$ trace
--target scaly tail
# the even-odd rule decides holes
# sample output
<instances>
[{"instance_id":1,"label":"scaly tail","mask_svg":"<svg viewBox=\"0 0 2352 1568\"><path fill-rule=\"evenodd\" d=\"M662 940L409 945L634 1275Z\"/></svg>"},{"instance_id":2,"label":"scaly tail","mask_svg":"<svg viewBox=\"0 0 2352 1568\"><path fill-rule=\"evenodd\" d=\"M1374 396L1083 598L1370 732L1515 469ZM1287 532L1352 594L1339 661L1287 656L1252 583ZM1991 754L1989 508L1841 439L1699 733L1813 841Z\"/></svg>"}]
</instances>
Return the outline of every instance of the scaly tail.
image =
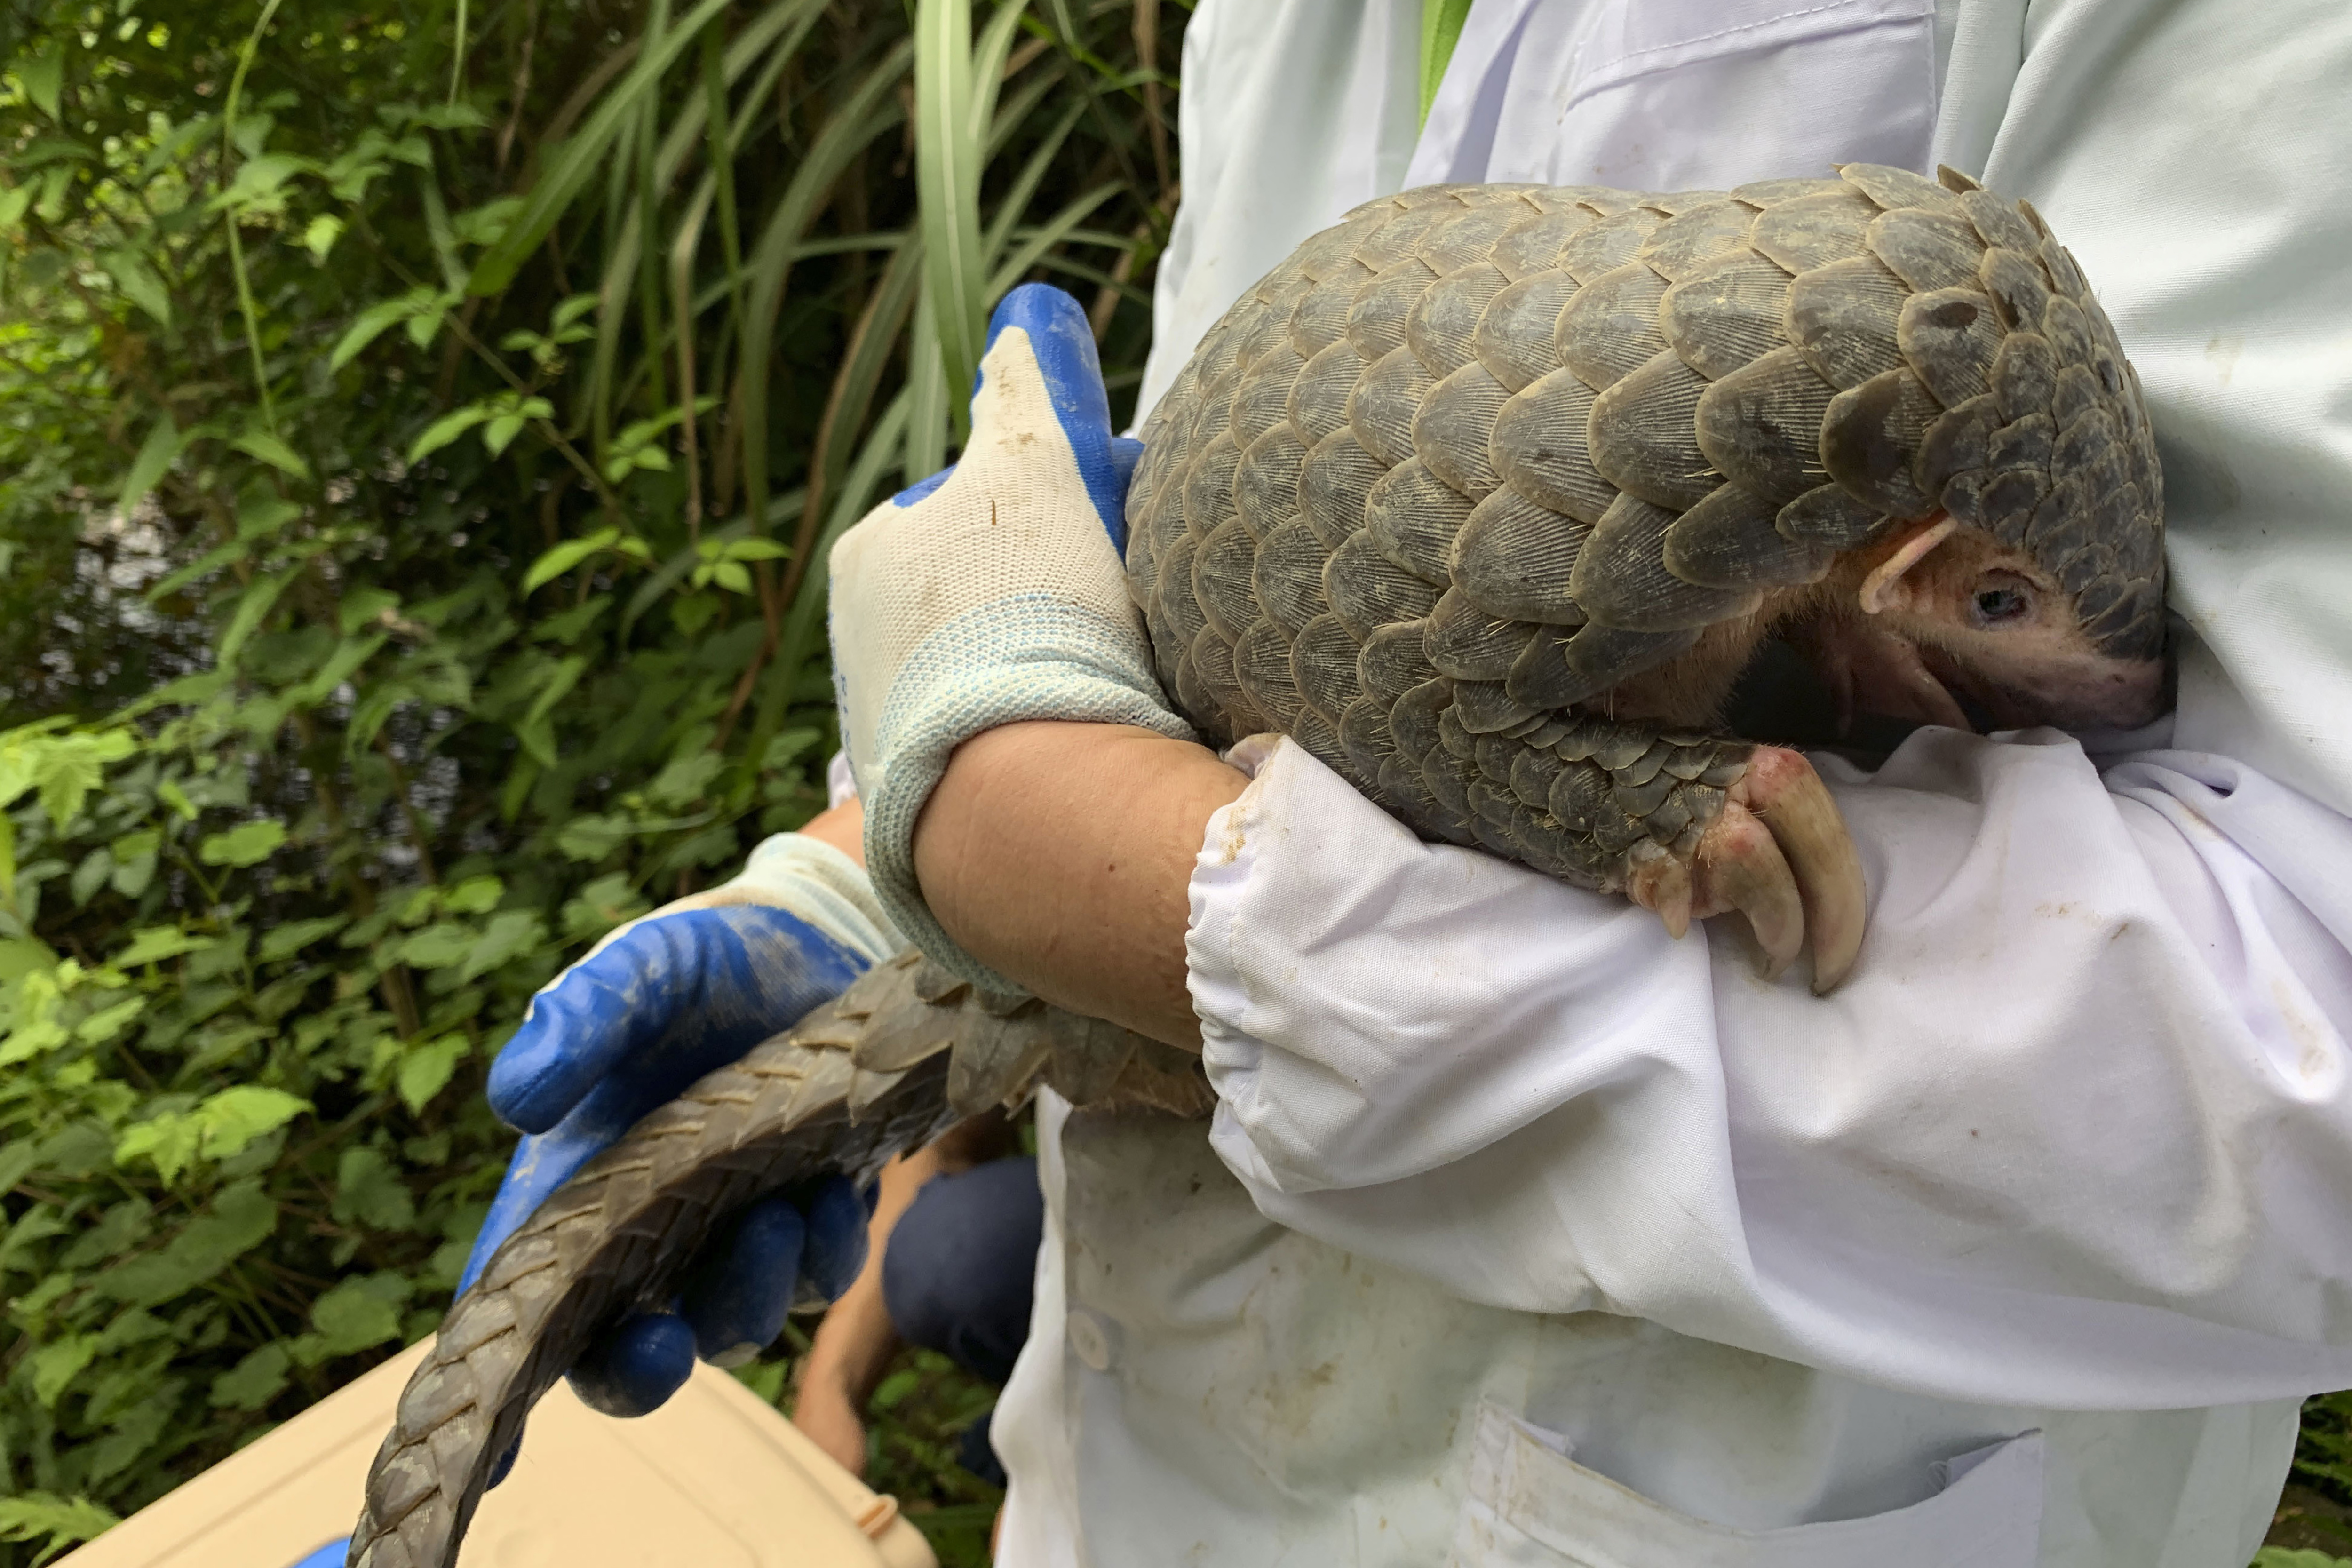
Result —
<instances>
[{"instance_id":1,"label":"scaly tail","mask_svg":"<svg viewBox=\"0 0 2352 1568\"><path fill-rule=\"evenodd\" d=\"M864 1183L894 1155L927 1142L964 1116L1024 1100L1045 1080L1079 1104L1116 1100L1189 1115L1206 1111L1210 1097L1195 1059L1114 1026L1025 1000L1013 1005L982 995L910 952L878 965L843 994L649 1115L556 1192L509 1237L444 1321L433 1352L410 1379L367 1479L364 1508L346 1560L352 1568L450 1568L498 1458L520 1437L529 1410L603 1331L629 1311L667 1301L676 1277L729 1213L761 1196L840 1172Z\"/></svg>"}]
</instances>

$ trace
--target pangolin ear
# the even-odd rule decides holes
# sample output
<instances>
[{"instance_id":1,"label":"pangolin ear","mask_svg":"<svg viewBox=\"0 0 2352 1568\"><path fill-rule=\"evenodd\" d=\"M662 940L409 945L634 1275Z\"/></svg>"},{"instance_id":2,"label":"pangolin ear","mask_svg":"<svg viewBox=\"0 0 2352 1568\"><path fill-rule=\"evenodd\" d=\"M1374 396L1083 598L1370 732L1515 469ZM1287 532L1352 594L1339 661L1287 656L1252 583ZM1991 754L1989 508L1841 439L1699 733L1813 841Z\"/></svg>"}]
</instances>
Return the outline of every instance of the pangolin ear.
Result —
<instances>
[{"instance_id":1,"label":"pangolin ear","mask_svg":"<svg viewBox=\"0 0 2352 1568\"><path fill-rule=\"evenodd\" d=\"M1903 579L1957 530L1957 521L1941 511L1904 525L1891 536L1892 551L1866 575L1858 591L1859 607L1868 616L1902 604L1907 596Z\"/></svg>"}]
</instances>

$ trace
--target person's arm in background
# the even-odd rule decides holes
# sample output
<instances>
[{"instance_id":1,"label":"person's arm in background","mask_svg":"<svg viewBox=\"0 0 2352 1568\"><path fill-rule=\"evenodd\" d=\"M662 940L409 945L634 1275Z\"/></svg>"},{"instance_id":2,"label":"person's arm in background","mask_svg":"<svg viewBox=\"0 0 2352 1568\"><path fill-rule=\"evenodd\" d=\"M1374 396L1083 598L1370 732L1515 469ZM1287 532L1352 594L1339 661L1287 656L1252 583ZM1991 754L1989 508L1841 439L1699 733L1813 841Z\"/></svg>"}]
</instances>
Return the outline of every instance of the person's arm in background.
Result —
<instances>
[{"instance_id":1,"label":"person's arm in background","mask_svg":"<svg viewBox=\"0 0 2352 1568\"><path fill-rule=\"evenodd\" d=\"M891 1234L921 1189L934 1177L960 1173L993 1156L1007 1139L1004 1119L992 1115L961 1122L932 1142L892 1160L880 1173L875 1208L867 1225L866 1262L853 1283L827 1311L812 1337L811 1348L794 1371L793 1424L853 1475L863 1475L867 1455L866 1408L902 1342L886 1303L883 1283L884 1263Z\"/></svg>"}]
</instances>

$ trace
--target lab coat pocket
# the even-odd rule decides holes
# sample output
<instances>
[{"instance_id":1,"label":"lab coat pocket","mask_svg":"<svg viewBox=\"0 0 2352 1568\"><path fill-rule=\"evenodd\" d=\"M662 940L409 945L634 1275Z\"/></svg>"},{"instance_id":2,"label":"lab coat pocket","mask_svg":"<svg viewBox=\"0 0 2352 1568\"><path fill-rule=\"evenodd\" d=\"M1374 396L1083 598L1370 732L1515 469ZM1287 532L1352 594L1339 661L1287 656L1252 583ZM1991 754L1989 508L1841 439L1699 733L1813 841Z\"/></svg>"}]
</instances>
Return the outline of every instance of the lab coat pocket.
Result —
<instances>
[{"instance_id":1,"label":"lab coat pocket","mask_svg":"<svg viewBox=\"0 0 2352 1568\"><path fill-rule=\"evenodd\" d=\"M1763 178L1828 175L1833 163L1866 161L1926 171L1937 114L1933 0L1601 0L1575 51L1551 169L1554 181L1640 190L1723 188Z\"/></svg>"},{"instance_id":2,"label":"lab coat pocket","mask_svg":"<svg viewBox=\"0 0 2352 1568\"><path fill-rule=\"evenodd\" d=\"M1480 1412L1468 1484L1450 1568L2032 1568L2038 1559L2043 1458L2042 1436L2033 1431L1942 1462L1937 1468L1943 1489L1907 1508L1864 1518L1756 1531L1715 1525L1664 1507L1573 1462L1564 1439L1487 1405Z\"/></svg>"}]
</instances>

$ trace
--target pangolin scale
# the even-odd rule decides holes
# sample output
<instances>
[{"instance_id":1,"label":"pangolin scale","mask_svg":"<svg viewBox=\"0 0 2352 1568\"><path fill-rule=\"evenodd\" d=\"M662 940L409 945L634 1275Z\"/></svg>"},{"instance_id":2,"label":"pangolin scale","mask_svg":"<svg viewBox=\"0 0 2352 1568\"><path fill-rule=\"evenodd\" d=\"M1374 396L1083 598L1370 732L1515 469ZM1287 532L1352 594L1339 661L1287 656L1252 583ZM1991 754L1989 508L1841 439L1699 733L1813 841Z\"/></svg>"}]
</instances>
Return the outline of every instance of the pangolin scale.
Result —
<instances>
[{"instance_id":1,"label":"pangolin scale","mask_svg":"<svg viewBox=\"0 0 2352 1568\"><path fill-rule=\"evenodd\" d=\"M1586 887L1620 888L1641 855L1688 855L1748 763L1750 745L1706 728L1612 720L1611 696L1904 521L1942 512L2032 556L2065 594L2100 650L2151 658L2162 642L2161 479L2137 379L2078 267L2029 205L2001 201L1963 177L1847 164L1837 176L1669 195L1532 186L1431 186L1368 204L1305 244L1213 327L1150 418L1127 510L1129 576L1166 691L1208 740L1284 731L1424 836L1480 847ZM1205 1114L1210 1096L1194 1058L1038 1002L996 1003L908 952L645 1120L541 1205L453 1307L373 1465L347 1562L370 1568L449 1568L497 1458L519 1438L529 1409L604 1327L667 1296L722 1215L755 1197L838 1171L862 1179L961 1117L1051 1085L1072 1100Z\"/></svg>"}]
</instances>

